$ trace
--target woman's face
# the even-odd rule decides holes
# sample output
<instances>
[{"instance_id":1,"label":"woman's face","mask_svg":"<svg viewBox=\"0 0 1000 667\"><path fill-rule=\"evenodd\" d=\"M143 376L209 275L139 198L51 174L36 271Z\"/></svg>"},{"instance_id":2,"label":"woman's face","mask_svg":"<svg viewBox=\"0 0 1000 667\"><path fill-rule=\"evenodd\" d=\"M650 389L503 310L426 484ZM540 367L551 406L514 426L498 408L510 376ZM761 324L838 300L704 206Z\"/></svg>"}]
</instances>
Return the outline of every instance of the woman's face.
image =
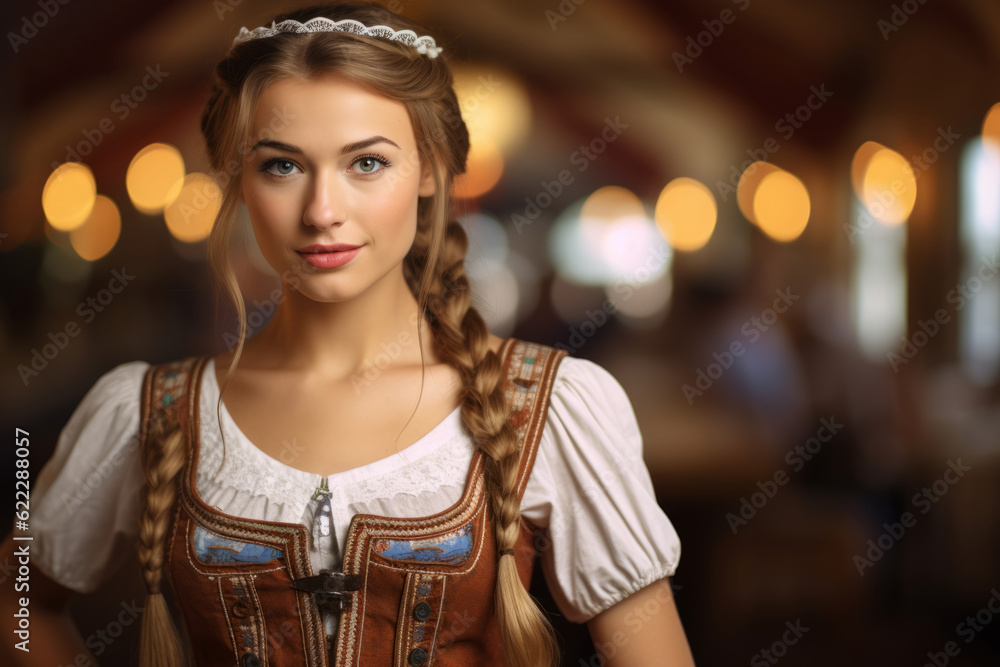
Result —
<instances>
[{"instance_id":1,"label":"woman's face","mask_svg":"<svg viewBox=\"0 0 1000 667\"><path fill-rule=\"evenodd\" d=\"M415 238L418 196L431 196L436 189L428 168L421 172L413 129L405 107L401 103L382 97L336 75L307 82L294 78L275 81L265 89L256 108L241 186L258 244L268 263L288 282L312 300L331 302L353 299L380 280L402 279L402 262ZM328 246L352 247L346 251Z\"/></svg>"}]
</instances>

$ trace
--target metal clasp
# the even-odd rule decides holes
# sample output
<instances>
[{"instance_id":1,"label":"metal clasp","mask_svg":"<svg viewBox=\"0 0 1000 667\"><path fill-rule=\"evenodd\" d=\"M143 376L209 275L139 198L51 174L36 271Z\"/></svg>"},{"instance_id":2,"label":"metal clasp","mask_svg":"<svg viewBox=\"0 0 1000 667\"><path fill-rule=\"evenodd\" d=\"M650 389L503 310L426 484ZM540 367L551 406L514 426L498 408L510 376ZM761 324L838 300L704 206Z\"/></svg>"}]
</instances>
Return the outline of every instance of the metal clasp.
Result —
<instances>
[{"instance_id":1,"label":"metal clasp","mask_svg":"<svg viewBox=\"0 0 1000 667\"><path fill-rule=\"evenodd\" d=\"M294 589L313 593L318 605L332 612L341 612L349 608L353 597L349 592L359 590L361 586L362 579L360 575L353 575L327 569L321 569L319 575L294 579L290 587Z\"/></svg>"}]
</instances>

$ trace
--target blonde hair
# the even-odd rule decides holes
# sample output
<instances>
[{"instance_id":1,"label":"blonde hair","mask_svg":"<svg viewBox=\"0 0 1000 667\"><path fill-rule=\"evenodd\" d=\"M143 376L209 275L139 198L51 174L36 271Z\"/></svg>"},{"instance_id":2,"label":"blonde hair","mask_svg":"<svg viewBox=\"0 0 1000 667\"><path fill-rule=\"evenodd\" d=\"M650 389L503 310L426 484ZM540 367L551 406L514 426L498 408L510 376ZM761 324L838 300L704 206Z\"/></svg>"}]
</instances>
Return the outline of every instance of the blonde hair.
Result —
<instances>
[{"instance_id":1,"label":"blonde hair","mask_svg":"<svg viewBox=\"0 0 1000 667\"><path fill-rule=\"evenodd\" d=\"M483 458L484 472L498 551L513 548L520 532L520 508L516 490L519 444L506 410L501 359L490 347L486 322L471 304L470 284L463 267L469 241L462 226L450 216L454 204L450 190L455 177L465 172L469 143L468 129L461 116L445 54L432 59L403 44L380 38L336 33L280 34L235 45L216 67L212 93L200 122L211 162L224 193L221 208L209 240L209 257L214 273L236 308L240 327L239 342L222 386L224 391L234 373L247 336L246 307L228 252L235 214L240 200L239 174L248 148L255 107L264 89L278 79L293 77L308 81L333 72L405 106L411 120L421 165L429 165L436 185L435 195L418 200L417 231L412 247L404 261L404 276L423 316L430 322L434 353L459 371L463 385L461 416ZM173 622L159 592L166 527L175 494L172 482L183 462L179 433L159 440L148 462L155 467L146 491L139 552L149 595L142 625L141 666L175 665L180 648ZM499 557L494 604L507 664L513 667L552 667L560 661L553 625L522 584L512 553ZM419 25L375 3L336 3L302 9L275 17L275 21L323 16L335 20L351 18L368 25L382 25L428 34ZM217 412L221 421L221 392Z\"/></svg>"}]
</instances>

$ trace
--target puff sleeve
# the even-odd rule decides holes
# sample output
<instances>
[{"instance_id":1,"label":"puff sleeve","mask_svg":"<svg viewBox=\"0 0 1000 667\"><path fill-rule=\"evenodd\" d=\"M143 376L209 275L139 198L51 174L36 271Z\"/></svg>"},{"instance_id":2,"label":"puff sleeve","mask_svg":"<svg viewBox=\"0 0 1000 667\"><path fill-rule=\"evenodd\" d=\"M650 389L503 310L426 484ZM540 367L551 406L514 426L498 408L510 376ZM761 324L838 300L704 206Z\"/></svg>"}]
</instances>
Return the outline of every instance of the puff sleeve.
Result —
<instances>
[{"instance_id":1,"label":"puff sleeve","mask_svg":"<svg viewBox=\"0 0 1000 667\"><path fill-rule=\"evenodd\" d=\"M118 365L100 377L84 396L61 431L53 454L43 466L30 490L29 529L14 534L34 536L30 544L31 563L53 580L80 593L92 592L114 574L130 554L134 555L144 474L141 463L138 438L141 386L148 362L134 361Z\"/></svg>"},{"instance_id":2,"label":"puff sleeve","mask_svg":"<svg viewBox=\"0 0 1000 667\"><path fill-rule=\"evenodd\" d=\"M680 559L680 541L674 527L656 501L650 476L642 455L643 441L633 409L623 387L605 368L584 358L565 357L557 369L538 453L521 501L522 516L537 527L549 529L536 542L545 579L560 611L570 622L583 623L640 589L675 572Z\"/></svg>"}]
</instances>

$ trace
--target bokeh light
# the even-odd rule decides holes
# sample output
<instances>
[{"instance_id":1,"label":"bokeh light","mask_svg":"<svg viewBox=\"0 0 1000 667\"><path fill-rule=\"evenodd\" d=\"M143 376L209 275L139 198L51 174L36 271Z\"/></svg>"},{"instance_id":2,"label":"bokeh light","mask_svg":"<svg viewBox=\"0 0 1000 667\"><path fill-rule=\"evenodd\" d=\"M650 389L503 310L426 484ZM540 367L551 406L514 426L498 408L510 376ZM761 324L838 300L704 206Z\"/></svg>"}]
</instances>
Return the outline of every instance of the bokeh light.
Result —
<instances>
[{"instance_id":1,"label":"bokeh light","mask_svg":"<svg viewBox=\"0 0 1000 667\"><path fill-rule=\"evenodd\" d=\"M91 170L87 165L76 162L67 162L56 168L45 182L42 193L42 207L46 218L53 228L62 231L69 231L83 224L87 219L95 205L96 193L96 181Z\"/></svg>"},{"instance_id":2,"label":"bokeh light","mask_svg":"<svg viewBox=\"0 0 1000 667\"><path fill-rule=\"evenodd\" d=\"M528 134L531 124L531 104L524 85L518 76L506 68L493 64L473 64L452 65L455 91L463 118L468 128L473 145L484 139L488 140L502 152L506 153L520 144Z\"/></svg>"},{"instance_id":3,"label":"bokeh light","mask_svg":"<svg viewBox=\"0 0 1000 667\"><path fill-rule=\"evenodd\" d=\"M105 256L113 249L119 238L121 230L121 217L117 205L109 198L103 195L97 195L91 214L84 223L70 232L70 239L72 247L81 258L93 262Z\"/></svg>"},{"instance_id":4,"label":"bokeh light","mask_svg":"<svg viewBox=\"0 0 1000 667\"><path fill-rule=\"evenodd\" d=\"M991 107L985 115L981 134L984 139L993 142L996 146L1000 147L1000 101Z\"/></svg>"},{"instance_id":5,"label":"bokeh light","mask_svg":"<svg viewBox=\"0 0 1000 667\"><path fill-rule=\"evenodd\" d=\"M185 176L183 185L177 198L167 206L164 212L164 218L169 231L176 239L188 243L194 243L208 238L222 204L222 193L216 182L207 174L195 172Z\"/></svg>"},{"instance_id":6,"label":"bokeh light","mask_svg":"<svg viewBox=\"0 0 1000 667\"><path fill-rule=\"evenodd\" d=\"M183 158L178 150L171 145L160 143L153 143L140 150L129 164L126 175L126 189L135 208L141 212L148 214L159 213L174 201L179 194L184 183L185 170Z\"/></svg>"},{"instance_id":7,"label":"bokeh light","mask_svg":"<svg viewBox=\"0 0 1000 667\"><path fill-rule=\"evenodd\" d=\"M806 228L810 216L811 206L808 192L801 180L786 171L779 170L767 175L761 181L753 198L753 209L757 224L767 235L778 241L787 242L798 238Z\"/></svg>"},{"instance_id":8,"label":"bokeh light","mask_svg":"<svg viewBox=\"0 0 1000 667\"><path fill-rule=\"evenodd\" d=\"M856 152L852 161L851 174L855 194L873 218L883 223L892 225L904 222L911 214L915 204L917 192L916 175L907 160L899 153L875 142L869 141L862 145Z\"/></svg>"},{"instance_id":9,"label":"bokeh light","mask_svg":"<svg viewBox=\"0 0 1000 667\"><path fill-rule=\"evenodd\" d=\"M642 284L655 280L669 269L673 252L651 218L645 215L628 215L615 219L584 217L583 212L591 199L576 202L565 209L552 226L549 238L549 251L557 273L566 280L583 285L605 286L619 283ZM630 201L628 197L612 190L610 197L617 198L620 203ZM618 210L624 213L636 209L627 204ZM602 205L596 209L604 216L607 210ZM610 196L604 193L601 198Z\"/></svg>"},{"instance_id":10,"label":"bokeh light","mask_svg":"<svg viewBox=\"0 0 1000 667\"><path fill-rule=\"evenodd\" d=\"M799 178L771 163L756 162L744 171L739 182L737 192L737 203L744 216L772 239L783 242L788 242L800 237L807 225L812 210L808 190Z\"/></svg>"},{"instance_id":11,"label":"bokeh light","mask_svg":"<svg viewBox=\"0 0 1000 667\"><path fill-rule=\"evenodd\" d=\"M865 170L861 200L873 217L887 224L898 224L904 222L909 216L914 208L917 192L916 176L906 159L898 153L889 149L883 149L876 152L871 158Z\"/></svg>"},{"instance_id":12,"label":"bokeh light","mask_svg":"<svg viewBox=\"0 0 1000 667\"><path fill-rule=\"evenodd\" d=\"M467 163L466 172L455 178L453 189L454 197L469 199L481 196L495 187L502 177L504 169L504 158L502 153L493 141L484 137L477 137L470 147Z\"/></svg>"},{"instance_id":13,"label":"bokeh light","mask_svg":"<svg viewBox=\"0 0 1000 667\"><path fill-rule=\"evenodd\" d=\"M684 251L693 251L702 248L710 239L717 223L718 208L713 194L705 185L694 179L683 177L672 180L662 191L657 202L654 213L654 219L659 230L674 249Z\"/></svg>"},{"instance_id":14,"label":"bokeh light","mask_svg":"<svg viewBox=\"0 0 1000 667\"><path fill-rule=\"evenodd\" d=\"M641 217L646 215L645 208L638 196L626 188L618 186L604 186L595 191L585 199L580 214L583 219L613 222L620 219L630 217Z\"/></svg>"},{"instance_id":15,"label":"bokeh light","mask_svg":"<svg viewBox=\"0 0 1000 667\"><path fill-rule=\"evenodd\" d=\"M744 170L740 177L737 187L737 204L744 217L752 223L757 224L756 215L754 209L754 199L758 188L763 178L777 171L779 167L766 162L759 161L752 164Z\"/></svg>"}]
</instances>

